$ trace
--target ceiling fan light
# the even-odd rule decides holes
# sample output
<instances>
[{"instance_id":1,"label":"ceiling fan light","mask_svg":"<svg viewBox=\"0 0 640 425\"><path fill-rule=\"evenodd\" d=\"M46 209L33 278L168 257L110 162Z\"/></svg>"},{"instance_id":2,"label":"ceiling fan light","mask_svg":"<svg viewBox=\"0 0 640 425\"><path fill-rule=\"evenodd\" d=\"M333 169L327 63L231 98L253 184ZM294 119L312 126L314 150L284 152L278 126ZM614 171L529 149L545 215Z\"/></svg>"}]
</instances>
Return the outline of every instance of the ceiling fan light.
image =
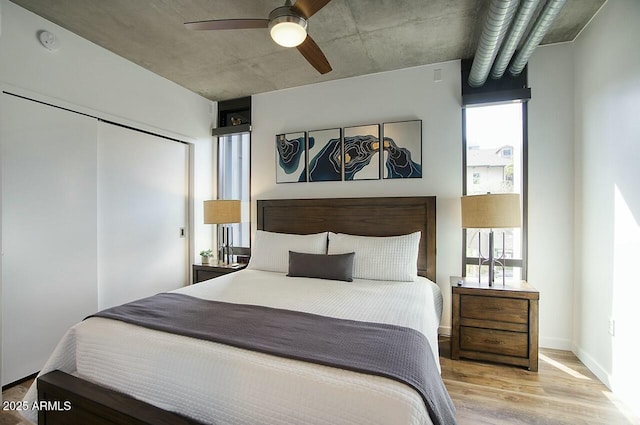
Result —
<instances>
[{"instance_id":1,"label":"ceiling fan light","mask_svg":"<svg viewBox=\"0 0 640 425\"><path fill-rule=\"evenodd\" d=\"M281 16L272 20L269 25L271 37L276 43L284 47L294 47L300 45L305 39L307 35L306 29L307 27L307 23L305 19L295 16Z\"/></svg>"}]
</instances>

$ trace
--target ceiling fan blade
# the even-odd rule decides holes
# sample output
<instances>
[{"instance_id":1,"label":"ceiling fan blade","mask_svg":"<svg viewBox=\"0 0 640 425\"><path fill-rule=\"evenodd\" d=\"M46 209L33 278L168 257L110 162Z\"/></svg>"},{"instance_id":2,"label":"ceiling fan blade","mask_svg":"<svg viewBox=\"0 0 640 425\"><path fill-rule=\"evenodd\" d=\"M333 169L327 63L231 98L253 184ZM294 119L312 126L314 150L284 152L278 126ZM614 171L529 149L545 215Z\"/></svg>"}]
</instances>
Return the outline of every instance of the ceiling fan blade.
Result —
<instances>
[{"instance_id":1,"label":"ceiling fan blade","mask_svg":"<svg viewBox=\"0 0 640 425\"><path fill-rule=\"evenodd\" d=\"M332 0L297 0L291 8L291 10L301 15L307 19L317 12Z\"/></svg>"},{"instance_id":2,"label":"ceiling fan blade","mask_svg":"<svg viewBox=\"0 0 640 425\"><path fill-rule=\"evenodd\" d=\"M187 29L192 30L219 30L242 29L268 28L269 20L267 19L225 19L223 20L211 20L188 22L184 24Z\"/></svg>"},{"instance_id":3,"label":"ceiling fan blade","mask_svg":"<svg viewBox=\"0 0 640 425\"><path fill-rule=\"evenodd\" d=\"M296 46L299 51L305 58L320 74L324 74L330 72L332 68L322 51L311 37L308 34L306 38L300 45Z\"/></svg>"}]
</instances>

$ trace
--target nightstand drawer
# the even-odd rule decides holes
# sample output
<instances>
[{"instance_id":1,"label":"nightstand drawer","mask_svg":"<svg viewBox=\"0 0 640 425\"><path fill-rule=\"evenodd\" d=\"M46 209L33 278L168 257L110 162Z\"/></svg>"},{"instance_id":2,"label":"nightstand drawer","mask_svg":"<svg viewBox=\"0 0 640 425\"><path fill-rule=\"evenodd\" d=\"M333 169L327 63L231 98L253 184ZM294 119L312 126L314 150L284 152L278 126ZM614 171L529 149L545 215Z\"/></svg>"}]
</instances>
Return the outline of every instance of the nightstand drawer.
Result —
<instances>
[{"instance_id":1,"label":"nightstand drawer","mask_svg":"<svg viewBox=\"0 0 640 425\"><path fill-rule=\"evenodd\" d=\"M495 330L467 327L462 326L460 329L460 349L463 350L492 353L527 358L528 356L528 333L523 333Z\"/></svg>"},{"instance_id":2,"label":"nightstand drawer","mask_svg":"<svg viewBox=\"0 0 640 425\"><path fill-rule=\"evenodd\" d=\"M528 322L528 300L524 299L520 299L467 295L461 295L461 317L465 318L527 324Z\"/></svg>"},{"instance_id":3,"label":"nightstand drawer","mask_svg":"<svg viewBox=\"0 0 640 425\"><path fill-rule=\"evenodd\" d=\"M199 270L197 273L197 277L196 282L198 282L207 280L219 277L223 275L228 274L226 273L217 271Z\"/></svg>"},{"instance_id":4,"label":"nightstand drawer","mask_svg":"<svg viewBox=\"0 0 640 425\"><path fill-rule=\"evenodd\" d=\"M244 264L235 264L231 265L215 264L195 264L192 266L193 276L193 284L207 280L217 278L224 275L242 270L248 265Z\"/></svg>"}]
</instances>

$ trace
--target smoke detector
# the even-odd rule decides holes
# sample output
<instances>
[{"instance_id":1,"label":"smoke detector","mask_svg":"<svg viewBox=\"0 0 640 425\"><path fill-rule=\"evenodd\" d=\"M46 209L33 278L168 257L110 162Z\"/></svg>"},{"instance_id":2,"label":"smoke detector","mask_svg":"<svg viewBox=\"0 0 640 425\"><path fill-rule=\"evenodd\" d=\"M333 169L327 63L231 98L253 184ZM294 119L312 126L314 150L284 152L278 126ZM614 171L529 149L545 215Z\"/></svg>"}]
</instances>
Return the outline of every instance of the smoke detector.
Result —
<instances>
[{"instance_id":1,"label":"smoke detector","mask_svg":"<svg viewBox=\"0 0 640 425\"><path fill-rule=\"evenodd\" d=\"M59 43L55 35L45 30L38 32L38 38L41 44L47 49L51 51L57 51L59 47Z\"/></svg>"}]
</instances>

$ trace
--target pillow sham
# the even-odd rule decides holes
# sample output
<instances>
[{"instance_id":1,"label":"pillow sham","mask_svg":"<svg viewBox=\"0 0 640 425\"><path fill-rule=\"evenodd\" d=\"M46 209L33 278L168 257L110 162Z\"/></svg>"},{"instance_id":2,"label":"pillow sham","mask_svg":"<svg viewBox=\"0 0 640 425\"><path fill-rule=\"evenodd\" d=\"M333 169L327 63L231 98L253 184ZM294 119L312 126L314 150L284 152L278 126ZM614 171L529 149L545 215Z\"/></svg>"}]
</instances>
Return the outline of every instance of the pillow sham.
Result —
<instances>
[{"instance_id":1,"label":"pillow sham","mask_svg":"<svg viewBox=\"0 0 640 425\"><path fill-rule=\"evenodd\" d=\"M417 277L417 263L421 231L406 235L387 237L373 237L331 233L330 231L329 238L328 254L337 254L355 252L353 277L363 279L393 281L415 281Z\"/></svg>"},{"instance_id":2,"label":"pillow sham","mask_svg":"<svg viewBox=\"0 0 640 425\"><path fill-rule=\"evenodd\" d=\"M247 269L288 273L289 251L316 254L326 254L327 240L327 232L320 233L316 234L304 235L277 233L258 230L253 241L251 257Z\"/></svg>"},{"instance_id":3,"label":"pillow sham","mask_svg":"<svg viewBox=\"0 0 640 425\"><path fill-rule=\"evenodd\" d=\"M344 281L349 282L353 282L353 268L355 253L350 253L330 255L324 254L311 254L289 251L289 270L287 276L294 277L305 277Z\"/></svg>"}]
</instances>

